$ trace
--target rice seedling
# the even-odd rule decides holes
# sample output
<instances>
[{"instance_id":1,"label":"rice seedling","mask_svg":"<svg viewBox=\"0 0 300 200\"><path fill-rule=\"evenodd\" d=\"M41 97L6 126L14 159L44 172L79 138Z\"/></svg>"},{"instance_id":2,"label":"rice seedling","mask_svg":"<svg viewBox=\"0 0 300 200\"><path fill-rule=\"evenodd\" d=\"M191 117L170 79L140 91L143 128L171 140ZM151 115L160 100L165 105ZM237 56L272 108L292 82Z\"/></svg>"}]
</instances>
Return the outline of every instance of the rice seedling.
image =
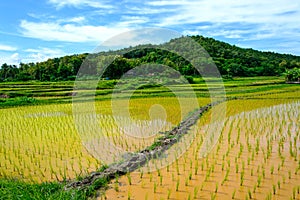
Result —
<instances>
[{"instance_id":1,"label":"rice seedling","mask_svg":"<svg viewBox=\"0 0 300 200\"><path fill-rule=\"evenodd\" d=\"M248 193L249 199L252 199L252 194L250 190L251 189L248 189Z\"/></svg>"},{"instance_id":2,"label":"rice seedling","mask_svg":"<svg viewBox=\"0 0 300 200\"><path fill-rule=\"evenodd\" d=\"M292 198L295 199L296 197L296 188L294 186L292 194Z\"/></svg>"},{"instance_id":3,"label":"rice seedling","mask_svg":"<svg viewBox=\"0 0 300 200\"><path fill-rule=\"evenodd\" d=\"M257 181L257 187L259 188L261 185L261 176L259 174Z\"/></svg>"},{"instance_id":4,"label":"rice seedling","mask_svg":"<svg viewBox=\"0 0 300 200\"><path fill-rule=\"evenodd\" d=\"M189 182L189 178L188 176L185 180L185 186L188 186Z\"/></svg>"},{"instance_id":5,"label":"rice seedling","mask_svg":"<svg viewBox=\"0 0 300 200\"><path fill-rule=\"evenodd\" d=\"M232 193L231 198L234 199L235 199L236 189L234 189L234 191Z\"/></svg>"},{"instance_id":6,"label":"rice seedling","mask_svg":"<svg viewBox=\"0 0 300 200\"><path fill-rule=\"evenodd\" d=\"M131 198L131 194L130 190L128 190L127 197L128 200L132 199Z\"/></svg>"},{"instance_id":7,"label":"rice seedling","mask_svg":"<svg viewBox=\"0 0 300 200\"><path fill-rule=\"evenodd\" d=\"M196 199L198 195L199 188L197 186L195 187L194 188L194 194L193 192L194 196L194 199Z\"/></svg>"},{"instance_id":8,"label":"rice seedling","mask_svg":"<svg viewBox=\"0 0 300 200\"><path fill-rule=\"evenodd\" d=\"M243 186L244 178L244 171L241 172L240 181L240 186Z\"/></svg>"},{"instance_id":9,"label":"rice seedling","mask_svg":"<svg viewBox=\"0 0 300 200\"><path fill-rule=\"evenodd\" d=\"M180 179L178 177L176 184L176 191L180 190L179 189Z\"/></svg>"},{"instance_id":10,"label":"rice seedling","mask_svg":"<svg viewBox=\"0 0 300 200\"><path fill-rule=\"evenodd\" d=\"M170 199L171 195L171 189L168 188L167 192L168 190L167 195L167 199Z\"/></svg>"},{"instance_id":11,"label":"rice seedling","mask_svg":"<svg viewBox=\"0 0 300 200\"><path fill-rule=\"evenodd\" d=\"M274 165L272 165L270 171L271 175L273 175L274 171Z\"/></svg>"},{"instance_id":12,"label":"rice seedling","mask_svg":"<svg viewBox=\"0 0 300 200\"><path fill-rule=\"evenodd\" d=\"M126 175L128 180L128 184L131 185L132 185L132 180L130 174L131 173L127 173L127 175ZM150 180L150 182L151 182L151 181Z\"/></svg>"},{"instance_id":13,"label":"rice seedling","mask_svg":"<svg viewBox=\"0 0 300 200\"><path fill-rule=\"evenodd\" d=\"M216 183L215 190L214 192L217 193L218 191L219 186L218 183Z\"/></svg>"},{"instance_id":14,"label":"rice seedling","mask_svg":"<svg viewBox=\"0 0 300 200\"><path fill-rule=\"evenodd\" d=\"M276 193L276 185L274 184L272 185L273 195L277 194Z\"/></svg>"}]
</instances>

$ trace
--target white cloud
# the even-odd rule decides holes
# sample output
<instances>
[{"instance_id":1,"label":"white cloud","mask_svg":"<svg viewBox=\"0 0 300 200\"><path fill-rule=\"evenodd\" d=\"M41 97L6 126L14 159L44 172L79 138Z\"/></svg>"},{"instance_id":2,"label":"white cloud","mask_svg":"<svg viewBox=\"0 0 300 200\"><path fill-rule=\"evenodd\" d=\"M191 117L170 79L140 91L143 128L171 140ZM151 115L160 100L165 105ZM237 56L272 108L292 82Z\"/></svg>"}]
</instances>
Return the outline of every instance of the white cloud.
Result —
<instances>
[{"instance_id":1,"label":"white cloud","mask_svg":"<svg viewBox=\"0 0 300 200\"><path fill-rule=\"evenodd\" d=\"M12 54L0 54L0 64L2 65L3 63L12 64L18 65L19 64L21 60L19 54L20 53L14 53Z\"/></svg>"},{"instance_id":2,"label":"white cloud","mask_svg":"<svg viewBox=\"0 0 300 200\"><path fill-rule=\"evenodd\" d=\"M96 8L112 8L112 6L108 4L99 2L100 1L90 0L50 0L48 1L51 5L52 4L57 8L59 9L66 6L80 7L85 6Z\"/></svg>"},{"instance_id":3,"label":"white cloud","mask_svg":"<svg viewBox=\"0 0 300 200\"><path fill-rule=\"evenodd\" d=\"M68 20L70 22L80 23L84 21L85 21L85 17L81 16L79 17L75 17Z\"/></svg>"},{"instance_id":4,"label":"white cloud","mask_svg":"<svg viewBox=\"0 0 300 200\"><path fill-rule=\"evenodd\" d=\"M103 43L100 48L105 47L109 49L115 49L127 47L131 46L135 46L141 44L160 44L169 41L170 39L180 37L181 35L180 33L168 29L156 28L144 28L142 29L138 29L122 33L111 38Z\"/></svg>"},{"instance_id":5,"label":"white cloud","mask_svg":"<svg viewBox=\"0 0 300 200\"><path fill-rule=\"evenodd\" d=\"M54 41L77 42L95 42L99 43L119 33L129 30L128 28L124 27L104 26L81 25L69 24L65 24L63 25L57 22L30 22L22 19L20 26L23 30L22 29L22 33L25 37L29 37L49 41Z\"/></svg>"},{"instance_id":6,"label":"white cloud","mask_svg":"<svg viewBox=\"0 0 300 200\"><path fill-rule=\"evenodd\" d=\"M144 24L150 21L148 17L140 16L122 16L121 19L121 23L120 21L117 25L121 27L126 27L139 25Z\"/></svg>"},{"instance_id":7,"label":"white cloud","mask_svg":"<svg viewBox=\"0 0 300 200\"><path fill-rule=\"evenodd\" d=\"M147 15L152 14L156 14L167 13L175 11L175 9L169 8L155 8L155 9L151 7L139 6L140 7L135 6L131 6L129 7L130 6L126 7L126 13L130 14Z\"/></svg>"},{"instance_id":8,"label":"white cloud","mask_svg":"<svg viewBox=\"0 0 300 200\"><path fill-rule=\"evenodd\" d=\"M267 24L278 31L278 29L295 28L299 26L300 10L300 4L292 0L284 0L264 1L258 0L246 1L224 0L213 1L209 0L196 1L186 0L179 1L150 1L147 3L155 8L163 8L166 6L173 6L174 12L161 19L158 25L165 27L201 23L205 22L216 23L227 23L256 24L263 25Z\"/></svg>"},{"instance_id":9,"label":"white cloud","mask_svg":"<svg viewBox=\"0 0 300 200\"><path fill-rule=\"evenodd\" d=\"M299 28L300 10L300 3L293 0L277 0L269 1L253 0L249 1L223 0L214 1L208 0L175 0L165 1L151 0L144 4L149 5L153 10L171 8L173 12L164 13L155 18L157 26L163 27L180 28L184 34L199 33L205 36L226 38L230 39L234 39L244 45L247 45L248 41L257 41L251 44L253 48L259 47L260 49L264 49L258 41L273 41L274 51L285 52L294 52L299 54L300 50L296 45L290 45L289 49L280 47L276 44L280 41L284 43L291 42L295 44L300 36Z\"/></svg>"},{"instance_id":10,"label":"white cloud","mask_svg":"<svg viewBox=\"0 0 300 200\"><path fill-rule=\"evenodd\" d=\"M156 6L168 6L177 5L175 6L181 5L185 5L189 4L189 1L183 0L172 0L170 1L149 1L146 3L147 5Z\"/></svg>"},{"instance_id":11,"label":"white cloud","mask_svg":"<svg viewBox=\"0 0 300 200\"><path fill-rule=\"evenodd\" d=\"M8 45L0 44L0 51L15 51L18 49L16 47Z\"/></svg>"},{"instance_id":12,"label":"white cloud","mask_svg":"<svg viewBox=\"0 0 300 200\"><path fill-rule=\"evenodd\" d=\"M31 62L39 62L44 61L50 58L59 57L66 55L66 54L63 50L54 48L53 49L42 47L40 47L36 49L26 49L23 51L30 54L24 55L23 59L22 57L22 62L26 63Z\"/></svg>"}]
</instances>

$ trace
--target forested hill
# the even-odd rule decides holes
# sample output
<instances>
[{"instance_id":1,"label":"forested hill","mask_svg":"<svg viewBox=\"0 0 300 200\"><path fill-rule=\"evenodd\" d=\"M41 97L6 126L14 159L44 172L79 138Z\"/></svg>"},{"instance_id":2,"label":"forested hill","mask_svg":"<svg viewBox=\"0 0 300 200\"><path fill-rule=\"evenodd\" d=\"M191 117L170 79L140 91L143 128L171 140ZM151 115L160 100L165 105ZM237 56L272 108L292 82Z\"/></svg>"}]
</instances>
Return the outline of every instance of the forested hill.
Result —
<instances>
[{"instance_id":1,"label":"forested hill","mask_svg":"<svg viewBox=\"0 0 300 200\"><path fill-rule=\"evenodd\" d=\"M251 49L242 48L223 42L201 36L191 36L191 38L198 42L209 54L219 69L222 75L231 76L263 76L280 75L287 69L296 68L300 68L300 56L295 56L287 54L282 54L270 52L264 52ZM75 54L77 55L66 56L58 58L48 59L47 61L35 63L20 63L19 66L3 64L0 70L0 81L23 81L32 80L47 81L74 80L79 69L83 61L89 54ZM134 67L146 63L154 63L167 65L174 68L184 75L197 75L197 71L192 66L189 62L175 54L159 49L160 46L153 46L139 46L142 48L131 48L127 49L125 54L117 57L105 71L103 76L111 79L118 78L125 72ZM96 62L102 62L109 61L123 50L104 52L92 55L91 64L97 66ZM90 70L91 76L99 73L100 69L95 68ZM169 43L175 44L180 39L172 39Z\"/></svg>"}]
</instances>

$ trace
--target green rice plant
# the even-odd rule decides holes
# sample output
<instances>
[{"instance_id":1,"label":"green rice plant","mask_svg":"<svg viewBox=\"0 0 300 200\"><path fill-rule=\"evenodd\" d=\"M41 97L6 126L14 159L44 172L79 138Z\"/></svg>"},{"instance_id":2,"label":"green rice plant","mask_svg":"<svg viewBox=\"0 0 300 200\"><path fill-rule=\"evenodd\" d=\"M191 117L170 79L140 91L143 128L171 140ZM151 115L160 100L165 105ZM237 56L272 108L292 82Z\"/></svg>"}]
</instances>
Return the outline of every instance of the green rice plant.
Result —
<instances>
[{"instance_id":1,"label":"green rice plant","mask_svg":"<svg viewBox=\"0 0 300 200\"><path fill-rule=\"evenodd\" d=\"M200 189L202 191L204 187L204 183L202 183Z\"/></svg>"},{"instance_id":2,"label":"green rice plant","mask_svg":"<svg viewBox=\"0 0 300 200\"><path fill-rule=\"evenodd\" d=\"M243 152L244 147L242 146L244 145L240 144L240 149L238 154L238 158L240 158L240 157Z\"/></svg>"},{"instance_id":3,"label":"green rice plant","mask_svg":"<svg viewBox=\"0 0 300 200\"><path fill-rule=\"evenodd\" d=\"M233 198L231 199L235 199L236 189L234 189L234 190L231 197Z\"/></svg>"},{"instance_id":4,"label":"green rice plant","mask_svg":"<svg viewBox=\"0 0 300 200\"><path fill-rule=\"evenodd\" d=\"M266 198L266 200L272 200L272 193L271 192L269 193L268 194Z\"/></svg>"},{"instance_id":5,"label":"green rice plant","mask_svg":"<svg viewBox=\"0 0 300 200\"><path fill-rule=\"evenodd\" d=\"M171 190L172 189L168 188L167 193L167 199L170 199L171 194Z\"/></svg>"},{"instance_id":6,"label":"green rice plant","mask_svg":"<svg viewBox=\"0 0 300 200\"><path fill-rule=\"evenodd\" d=\"M231 165L231 164L230 160L227 160L227 165L229 169Z\"/></svg>"},{"instance_id":7,"label":"green rice plant","mask_svg":"<svg viewBox=\"0 0 300 200\"><path fill-rule=\"evenodd\" d=\"M161 176L161 173L159 169L157 169L158 176Z\"/></svg>"},{"instance_id":8,"label":"green rice plant","mask_svg":"<svg viewBox=\"0 0 300 200\"><path fill-rule=\"evenodd\" d=\"M244 178L244 171L241 172L240 181L240 186L243 186Z\"/></svg>"},{"instance_id":9,"label":"green rice plant","mask_svg":"<svg viewBox=\"0 0 300 200\"><path fill-rule=\"evenodd\" d=\"M254 148L251 155L251 160L254 161L255 155Z\"/></svg>"},{"instance_id":10,"label":"green rice plant","mask_svg":"<svg viewBox=\"0 0 300 200\"><path fill-rule=\"evenodd\" d=\"M255 149L256 154L258 154L260 146L260 142L258 137L256 140L256 144Z\"/></svg>"},{"instance_id":11,"label":"green rice plant","mask_svg":"<svg viewBox=\"0 0 300 200\"><path fill-rule=\"evenodd\" d=\"M282 179L282 183L285 184L285 176L283 175Z\"/></svg>"},{"instance_id":12,"label":"green rice plant","mask_svg":"<svg viewBox=\"0 0 300 200\"><path fill-rule=\"evenodd\" d=\"M211 173L211 169L207 170L205 178L205 182L208 181L209 178Z\"/></svg>"},{"instance_id":13,"label":"green rice plant","mask_svg":"<svg viewBox=\"0 0 300 200\"><path fill-rule=\"evenodd\" d=\"M179 189L180 179L178 177L176 184L176 191L180 190Z\"/></svg>"},{"instance_id":14,"label":"green rice plant","mask_svg":"<svg viewBox=\"0 0 300 200\"><path fill-rule=\"evenodd\" d=\"M274 165L272 165L271 168L270 172L271 174L272 176L274 172Z\"/></svg>"},{"instance_id":15,"label":"green rice plant","mask_svg":"<svg viewBox=\"0 0 300 200\"><path fill-rule=\"evenodd\" d=\"M162 174L160 177L160 184L162 187L163 178Z\"/></svg>"},{"instance_id":16,"label":"green rice plant","mask_svg":"<svg viewBox=\"0 0 300 200\"><path fill-rule=\"evenodd\" d=\"M265 178L265 169L262 169L262 174L264 180Z\"/></svg>"},{"instance_id":17,"label":"green rice plant","mask_svg":"<svg viewBox=\"0 0 300 200\"><path fill-rule=\"evenodd\" d=\"M258 189L261 185L261 176L258 176L257 183L257 184Z\"/></svg>"},{"instance_id":18,"label":"green rice plant","mask_svg":"<svg viewBox=\"0 0 300 200\"><path fill-rule=\"evenodd\" d=\"M276 185L274 184L272 185L273 195L277 194L276 193Z\"/></svg>"},{"instance_id":19,"label":"green rice plant","mask_svg":"<svg viewBox=\"0 0 300 200\"><path fill-rule=\"evenodd\" d=\"M252 199L252 194L250 190L251 189L248 189L248 193L249 199Z\"/></svg>"},{"instance_id":20,"label":"green rice plant","mask_svg":"<svg viewBox=\"0 0 300 200\"><path fill-rule=\"evenodd\" d=\"M257 185L255 184L254 184L253 189L253 193L257 192L256 191L256 189Z\"/></svg>"},{"instance_id":21,"label":"green rice plant","mask_svg":"<svg viewBox=\"0 0 300 200\"><path fill-rule=\"evenodd\" d=\"M294 187L293 190L292 194L292 198L295 199L296 197L296 187Z\"/></svg>"},{"instance_id":22,"label":"green rice plant","mask_svg":"<svg viewBox=\"0 0 300 200\"><path fill-rule=\"evenodd\" d=\"M197 187L198 186L194 187L194 199L196 199L198 195L199 188Z\"/></svg>"},{"instance_id":23,"label":"green rice plant","mask_svg":"<svg viewBox=\"0 0 300 200\"><path fill-rule=\"evenodd\" d=\"M290 141L289 152L291 157L294 157L293 147L292 142L293 141Z\"/></svg>"},{"instance_id":24,"label":"green rice plant","mask_svg":"<svg viewBox=\"0 0 300 200\"><path fill-rule=\"evenodd\" d=\"M288 178L291 179L291 170L289 170L288 173Z\"/></svg>"},{"instance_id":25,"label":"green rice plant","mask_svg":"<svg viewBox=\"0 0 300 200\"><path fill-rule=\"evenodd\" d=\"M225 168L224 160L222 163L221 170L224 171L224 166Z\"/></svg>"},{"instance_id":26,"label":"green rice plant","mask_svg":"<svg viewBox=\"0 0 300 200\"><path fill-rule=\"evenodd\" d=\"M278 189L282 188L281 187L281 183L279 179L277 183Z\"/></svg>"},{"instance_id":27,"label":"green rice plant","mask_svg":"<svg viewBox=\"0 0 300 200\"><path fill-rule=\"evenodd\" d=\"M149 177L150 181L151 182L152 182L153 176L151 172Z\"/></svg>"},{"instance_id":28,"label":"green rice plant","mask_svg":"<svg viewBox=\"0 0 300 200\"><path fill-rule=\"evenodd\" d=\"M129 185L132 185L132 180L130 174L131 173L127 173L127 176L126 174L128 181ZM150 180L150 182L151 182L151 181Z\"/></svg>"},{"instance_id":29,"label":"green rice plant","mask_svg":"<svg viewBox=\"0 0 300 200\"><path fill-rule=\"evenodd\" d=\"M185 180L185 186L188 186L189 180L188 176Z\"/></svg>"},{"instance_id":30,"label":"green rice plant","mask_svg":"<svg viewBox=\"0 0 300 200\"><path fill-rule=\"evenodd\" d=\"M192 172L190 170L189 176L189 180L193 179L192 178Z\"/></svg>"},{"instance_id":31,"label":"green rice plant","mask_svg":"<svg viewBox=\"0 0 300 200\"><path fill-rule=\"evenodd\" d=\"M216 198L216 193L213 193L212 191L211 196L211 200L215 200Z\"/></svg>"},{"instance_id":32,"label":"green rice plant","mask_svg":"<svg viewBox=\"0 0 300 200\"><path fill-rule=\"evenodd\" d=\"M131 194L130 190L128 190L127 197L128 200L132 199L131 198Z\"/></svg>"},{"instance_id":33,"label":"green rice plant","mask_svg":"<svg viewBox=\"0 0 300 200\"><path fill-rule=\"evenodd\" d=\"M177 175L180 175L180 172L178 162L176 164L176 169Z\"/></svg>"},{"instance_id":34,"label":"green rice plant","mask_svg":"<svg viewBox=\"0 0 300 200\"><path fill-rule=\"evenodd\" d=\"M199 168L198 164L198 160L197 159L195 166L195 173L193 174L197 175L198 173L198 168Z\"/></svg>"},{"instance_id":35,"label":"green rice plant","mask_svg":"<svg viewBox=\"0 0 300 200\"><path fill-rule=\"evenodd\" d=\"M157 185L155 181L154 183L153 190L155 194L157 190Z\"/></svg>"},{"instance_id":36,"label":"green rice plant","mask_svg":"<svg viewBox=\"0 0 300 200\"><path fill-rule=\"evenodd\" d=\"M239 171L239 166L237 162L236 165L235 170L236 168L235 172L238 173Z\"/></svg>"},{"instance_id":37,"label":"green rice plant","mask_svg":"<svg viewBox=\"0 0 300 200\"><path fill-rule=\"evenodd\" d=\"M216 183L215 192L216 194L218 191L218 183Z\"/></svg>"}]
</instances>

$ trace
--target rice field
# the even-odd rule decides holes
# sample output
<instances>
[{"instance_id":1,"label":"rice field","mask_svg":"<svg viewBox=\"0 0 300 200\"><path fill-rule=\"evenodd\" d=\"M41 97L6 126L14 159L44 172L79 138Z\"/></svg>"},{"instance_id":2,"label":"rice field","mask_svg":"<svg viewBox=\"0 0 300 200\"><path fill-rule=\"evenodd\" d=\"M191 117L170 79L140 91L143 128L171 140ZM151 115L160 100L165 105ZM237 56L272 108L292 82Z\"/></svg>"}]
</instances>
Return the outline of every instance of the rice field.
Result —
<instances>
[{"instance_id":1,"label":"rice field","mask_svg":"<svg viewBox=\"0 0 300 200\"><path fill-rule=\"evenodd\" d=\"M189 150L181 157L176 160L173 164L153 173L143 173L142 171L131 173L131 183L128 182L128 177L122 177L112 182L111 187L105 194L106 199L216 199L299 199L300 181L300 142L299 138L300 128L300 120L299 115L300 101L279 104L273 106L269 106L270 102L264 101L266 106L258 109L256 104L248 104L247 100L237 100L228 105L229 109L229 113L239 113L231 115L226 118L224 127L220 138L211 153L204 158L201 153L207 128L214 124L209 124L203 117L199 122L197 127L191 131L195 136L194 142ZM237 111L235 105L246 105L255 109L249 111Z\"/></svg>"},{"instance_id":2,"label":"rice field","mask_svg":"<svg viewBox=\"0 0 300 200\"><path fill-rule=\"evenodd\" d=\"M84 135L79 135L76 125L75 117L72 112L72 104L53 104L49 105L30 106L2 109L0 111L0 161L0 177L15 178L35 182L40 182L69 179L73 179L79 176L83 176L88 173L97 170L103 164L97 155L99 149L94 146L88 149L89 145L84 146L82 142L87 142ZM193 110L188 106L182 109L175 98L152 98L150 99L134 99L130 101L130 106L129 111L134 123L130 123L132 119L120 115L112 117L111 101L100 101L96 103L96 115L97 125L101 128L102 134L96 135L87 134L86 138L95 140L104 137L108 137L110 142L127 152L135 152L152 144L157 134L142 140L131 137L123 133L134 133L142 130L144 134L151 136L154 133L147 133L147 126L158 127L157 131L166 131L181 121L182 116ZM168 123L159 118L150 120L149 110L151 106L159 104L165 108ZM90 113L84 113L81 118L86 121L82 124L89 124ZM205 105L208 101L205 99L199 99L199 104ZM116 121L123 123L117 125ZM91 127L86 127L86 131Z\"/></svg>"},{"instance_id":3,"label":"rice field","mask_svg":"<svg viewBox=\"0 0 300 200\"><path fill-rule=\"evenodd\" d=\"M158 159L151 161L152 171L148 165L111 181L106 191L98 194L98 199L300 199L300 138L299 134L300 86L284 84L281 78L274 77L265 79L261 78L247 78L224 82L227 98L238 97L239 99L226 101L226 118L219 122L211 122L214 111L210 110L202 116L198 122L181 141L165 154L171 157L175 155L175 159L162 167L157 167L162 161ZM112 104L112 88L97 89L92 111L80 99L72 104L72 83L41 85L35 83L20 84L2 84L0 100L0 180L20 180L30 183L39 183L78 179L108 164L120 161L128 152L136 152L152 145L156 138L160 137L162 132L170 130L177 125L196 108L212 102L204 83L192 84L199 105L191 104L191 99L183 95L181 102L169 91L160 87L135 90L129 101L123 98L116 99ZM185 86L177 85L178 90L182 95L186 92ZM224 108L222 103L214 108L215 112ZM91 92L87 90L82 98L86 98ZM128 103L128 114L122 107ZM131 96L130 92L121 94L125 97ZM184 145L183 151L177 151L180 145ZM30 94L29 97L23 99L22 94Z\"/></svg>"}]
</instances>

